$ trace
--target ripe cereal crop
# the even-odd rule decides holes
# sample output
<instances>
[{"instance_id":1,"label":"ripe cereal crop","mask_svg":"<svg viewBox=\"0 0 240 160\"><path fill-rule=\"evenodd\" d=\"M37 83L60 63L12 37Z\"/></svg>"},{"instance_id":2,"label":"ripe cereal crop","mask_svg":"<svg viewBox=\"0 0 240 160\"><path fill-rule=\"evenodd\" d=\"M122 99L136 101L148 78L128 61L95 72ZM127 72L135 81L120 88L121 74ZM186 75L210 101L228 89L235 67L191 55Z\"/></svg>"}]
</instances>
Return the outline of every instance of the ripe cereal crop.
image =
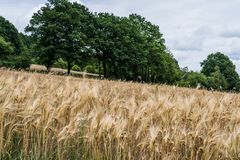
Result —
<instances>
[{"instance_id":1,"label":"ripe cereal crop","mask_svg":"<svg viewBox=\"0 0 240 160\"><path fill-rule=\"evenodd\" d=\"M224 93L193 89L182 88L171 86L142 84L127 82L88 79L20 72L5 70L0 70L0 159L53 159L65 160L69 159L118 160L186 160L215 159L240 159L240 94Z\"/></svg>"}]
</instances>

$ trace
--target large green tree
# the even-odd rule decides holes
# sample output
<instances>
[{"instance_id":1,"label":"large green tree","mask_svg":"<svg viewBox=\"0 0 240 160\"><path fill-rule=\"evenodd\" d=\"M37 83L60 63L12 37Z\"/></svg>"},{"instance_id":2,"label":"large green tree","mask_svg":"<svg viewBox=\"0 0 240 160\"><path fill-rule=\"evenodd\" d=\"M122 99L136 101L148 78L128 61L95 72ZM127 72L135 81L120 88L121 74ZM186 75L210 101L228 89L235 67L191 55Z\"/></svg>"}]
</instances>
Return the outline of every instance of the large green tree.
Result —
<instances>
[{"instance_id":1,"label":"large green tree","mask_svg":"<svg viewBox=\"0 0 240 160\"><path fill-rule=\"evenodd\" d=\"M99 67L99 68L102 67L103 69L103 73L104 77L107 77L108 75L108 67L110 64L115 48L114 49L115 45L113 40L114 38L114 33L116 33L115 27L116 29L116 24L119 20L119 17L114 16L113 14L103 13L98 13L100 14L95 14L94 29L94 37L93 37L91 42L93 50L93 56L96 57Z\"/></svg>"},{"instance_id":2,"label":"large green tree","mask_svg":"<svg viewBox=\"0 0 240 160\"><path fill-rule=\"evenodd\" d=\"M131 80L136 80L140 79L149 82L158 82L173 83L177 78L179 76L180 70L176 60L173 57L167 50L164 44L164 39L163 39L158 26L154 25L147 21L142 17L138 15L134 14L127 17L118 17L112 14L104 13L100 13L95 15L95 35L92 42L92 46L94 50L93 55L97 60L99 64L103 69L103 73L105 77L109 78L113 78Z\"/></svg>"},{"instance_id":3,"label":"large green tree","mask_svg":"<svg viewBox=\"0 0 240 160\"><path fill-rule=\"evenodd\" d=\"M19 55L20 53L24 51L24 46L18 31L15 27L14 25L4 18L5 17L0 16L0 36L4 38L5 41L11 43L14 51L13 51L14 53Z\"/></svg>"},{"instance_id":4,"label":"large green tree","mask_svg":"<svg viewBox=\"0 0 240 160\"><path fill-rule=\"evenodd\" d=\"M40 59L45 66L49 68L53 65L54 61L58 58L63 58L67 62L67 66L68 74L70 74L70 71L76 60L81 58L81 54L83 54L87 47L86 43L88 38L87 34L91 28L91 24L90 22L91 18L91 14L87 8L82 5L78 3L72 3L67 0L49 0L49 2L36 13L33 16L30 22L30 24L26 29L26 31L31 32L33 37L37 38L37 45L40 51Z\"/></svg>"},{"instance_id":5,"label":"large green tree","mask_svg":"<svg viewBox=\"0 0 240 160\"><path fill-rule=\"evenodd\" d=\"M144 48L146 41L145 37L141 35L140 31L135 24L133 24L131 20L125 17L119 17L112 14L104 13L100 13L95 15L95 34L94 39L92 42L94 50L94 55L98 61L99 65L103 68L103 73L104 77L121 79L132 80L136 79L136 77L141 75L142 68L146 67L146 61L145 48Z\"/></svg>"},{"instance_id":6,"label":"large green tree","mask_svg":"<svg viewBox=\"0 0 240 160\"><path fill-rule=\"evenodd\" d=\"M146 59L143 59L144 64L141 64L142 76L143 77L145 81L150 82L173 83L179 78L180 74L180 70L179 66L177 62L172 55L167 49L165 45L165 41L161 32L160 31L159 26L155 25L148 21L143 17L139 15L135 14L129 15L129 19L134 26L136 26L135 29L144 39L141 50L137 51L143 53L139 55L141 56L145 55Z\"/></svg>"},{"instance_id":7,"label":"large green tree","mask_svg":"<svg viewBox=\"0 0 240 160\"><path fill-rule=\"evenodd\" d=\"M116 27L116 31L114 40L115 46L114 60L112 72L111 74L115 75L116 78L119 78L129 80L138 80L138 77L143 77L143 68L145 68L147 64L147 59L145 47L146 41L145 37L142 35L140 31L135 24L133 24L131 20L129 18L121 17L119 22L117 26Z\"/></svg>"},{"instance_id":8,"label":"large green tree","mask_svg":"<svg viewBox=\"0 0 240 160\"><path fill-rule=\"evenodd\" d=\"M239 85L239 76L235 69L235 66L231 60L225 55L222 53L218 52L209 55L206 60L204 60L201 64L202 68L201 72L207 76L211 76L215 71L216 73L216 67L218 68L219 72L223 75L227 82L227 90L238 90L240 89L238 83Z\"/></svg>"}]
</instances>

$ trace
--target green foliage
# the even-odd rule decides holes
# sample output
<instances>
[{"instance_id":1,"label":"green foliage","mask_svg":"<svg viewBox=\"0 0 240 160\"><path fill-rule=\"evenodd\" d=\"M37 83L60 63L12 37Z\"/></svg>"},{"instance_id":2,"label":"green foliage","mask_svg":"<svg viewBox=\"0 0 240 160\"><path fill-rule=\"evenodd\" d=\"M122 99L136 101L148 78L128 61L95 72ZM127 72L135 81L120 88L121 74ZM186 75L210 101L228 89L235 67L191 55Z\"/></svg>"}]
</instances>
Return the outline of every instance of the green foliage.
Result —
<instances>
[{"instance_id":1,"label":"green foliage","mask_svg":"<svg viewBox=\"0 0 240 160\"><path fill-rule=\"evenodd\" d=\"M115 43L115 39L119 39L119 37L117 37L117 25L119 24L120 18L115 16L112 14L105 13L95 14L94 29L94 36L91 41L91 46L94 50L93 55L97 60L99 65L101 65L103 69L103 73L105 77L108 77L110 73L108 73L108 69L112 68L112 64L113 60L116 60L115 52L117 49Z\"/></svg>"},{"instance_id":2,"label":"green foliage","mask_svg":"<svg viewBox=\"0 0 240 160\"><path fill-rule=\"evenodd\" d=\"M59 68L66 69L67 67L67 62L65 61L61 58L59 58L53 65L54 67Z\"/></svg>"},{"instance_id":3,"label":"green foliage","mask_svg":"<svg viewBox=\"0 0 240 160\"><path fill-rule=\"evenodd\" d=\"M73 65L72 70L77 71L81 71L81 68L77 65Z\"/></svg>"},{"instance_id":4,"label":"green foliage","mask_svg":"<svg viewBox=\"0 0 240 160\"><path fill-rule=\"evenodd\" d=\"M24 69L29 68L32 63L30 55L26 53L22 53L21 55L17 56L14 57L12 61L11 67L17 69Z\"/></svg>"},{"instance_id":5,"label":"green foliage","mask_svg":"<svg viewBox=\"0 0 240 160\"><path fill-rule=\"evenodd\" d=\"M86 46L87 37L86 33L89 28L89 22L91 18L91 15L87 8L80 4L76 3L72 3L66 0L49 0L49 2L36 13L33 16L30 22L30 24L26 29L26 31L31 32L34 37L38 40L37 44L40 49L41 47L40 58L41 62L48 68L52 66L55 60L60 57L64 59L67 63L68 75L70 72L70 70L74 64L76 59L81 58L81 54Z\"/></svg>"},{"instance_id":6,"label":"green foliage","mask_svg":"<svg viewBox=\"0 0 240 160\"><path fill-rule=\"evenodd\" d=\"M31 56L30 55L26 53L23 53L19 55L11 55L7 56L4 60L0 61L0 66L5 66L9 68L18 69L25 69L29 68L32 63L31 58Z\"/></svg>"},{"instance_id":7,"label":"green foliage","mask_svg":"<svg viewBox=\"0 0 240 160\"><path fill-rule=\"evenodd\" d=\"M98 67L94 65L87 65L84 69L85 72L90 73L98 74Z\"/></svg>"},{"instance_id":8,"label":"green foliage","mask_svg":"<svg viewBox=\"0 0 240 160\"><path fill-rule=\"evenodd\" d=\"M13 51L15 54L19 54L24 51L24 47L23 42L22 42L18 32L14 25L4 18L5 17L0 16L0 36L4 38L5 41L11 43L13 50Z\"/></svg>"},{"instance_id":9,"label":"green foliage","mask_svg":"<svg viewBox=\"0 0 240 160\"><path fill-rule=\"evenodd\" d=\"M196 72L190 71L191 72L186 71L188 72L183 72L182 78L181 79L177 84L180 86L186 87L190 87L194 88L199 87L204 88L208 88L208 84L207 80L208 80L206 76L204 74Z\"/></svg>"},{"instance_id":10,"label":"green foliage","mask_svg":"<svg viewBox=\"0 0 240 160\"><path fill-rule=\"evenodd\" d=\"M14 51L12 46L11 43L7 42L6 42L4 38L0 36L0 56L3 57L4 57L13 53Z\"/></svg>"},{"instance_id":11,"label":"green foliage","mask_svg":"<svg viewBox=\"0 0 240 160\"><path fill-rule=\"evenodd\" d=\"M8 57L12 54L13 54L14 51L13 48L9 42L6 42L4 38L0 36L0 58L1 56L0 63L0 67L2 66L6 66L5 64L7 60Z\"/></svg>"},{"instance_id":12,"label":"green foliage","mask_svg":"<svg viewBox=\"0 0 240 160\"><path fill-rule=\"evenodd\" d=\"M181 80L177 83L179 86L198 88L203 88L211 90L216 90L223 91L227 90L228 84L225 78L221 73L219 67L215 67L214 72L213 72L208 76L204 75L206 74L190 71L190 72L187 70L183 70L182 76Z\"/></svg>"},{"instance_id":13,"label":"green foliage","mask_svg":"<svg viewBox=\"0 0 240 160\"><path fill-rule=\"evenodd\" d=\"M4 18L0 16L0 55L1 57L0 62L0 66L5 66L10 68L19 69L24 69L29 67L31 63L31 56L29 53L29 49L28 51L27 46L24 45L23 40L24 35L19 33L18 32L14 25L12 24Z\"/></svg>"},{"instance_id":14,"label":"green foliage","mask_svg":"<svg viewBox=\"0 0 240 160\"><path fill-rule=\"evenodd\" d=\"M201 72L207 76L211 76L215 74L213 73L216 72L216 67L218 67L217 72L218 76L219 78L219 74L223 74L222 75L225 79L227 82L227 90L240 90L239 86L237 85L239 82L240 81L238 73L235 70L235 66L229 58L225 55L219 52L217 52L217 53L209 55L206 60L205 60L201 63L202 69L202 71ZM222 81L221 79L220 81Z\"/></svg>"},{"instance_id":15,"label":"green foliage","mask_svg":"<svg viewBox=\"0 0 240 160\"><path fill-rule=\"evenodd\" d=\"M32 38L34 37L21 33L19 33L20 38L24 46L24 47L25 52L26 50L30 52L32 52L35 46L35 42L36 40Z\"/></svg>"},{"instance_id":16,"label":"green foliage","mask_svg":"<svg viewBox=\"0 0 240 160\"><path fill-rule=\"evenodd\" d=\"M92 41L92 46L94 50L93 55L100 66L102 67L104 76L108 78L122 79L131 80L137 80L139 76L143 81L150 82L154 82L173 83L179 78L180 70L177 62L169 52L166 49L162 35L159 30L158 26L154 25L147 21L142 17L135 14L131 15L127 18L114 16L113 14L104 13L100 13L95 16L95 36Z\"/></svg>"},{"instance_id":17,"label":"green foliage","mask_svg":"<svg viewBox=\"0 0 240 160\"><path fill-rule=\"evenodd\" d=\"M227 87L228 84L224 76L222 75L218 66L215 67L215 72L211 73L211 74L208 78L208 88L216 90L221 90L219 91L223 90L223 91L227 89L228 85Z\"/></svg>"}]
</instances>

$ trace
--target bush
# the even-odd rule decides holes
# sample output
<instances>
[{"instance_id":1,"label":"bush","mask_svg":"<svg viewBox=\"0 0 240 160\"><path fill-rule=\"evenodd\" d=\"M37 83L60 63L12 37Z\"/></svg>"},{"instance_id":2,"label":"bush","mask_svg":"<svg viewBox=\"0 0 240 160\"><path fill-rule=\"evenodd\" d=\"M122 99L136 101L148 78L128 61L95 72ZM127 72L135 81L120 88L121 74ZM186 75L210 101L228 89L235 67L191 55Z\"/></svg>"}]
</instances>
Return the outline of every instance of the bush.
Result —
<instances>
[{"instance_id":1,"label":"bush","mask_svg":"<svg viewBox=\"0 0 240 160\"><path fill-rule=\"evenodd\" d=\"M28 54L24 53L23 54L17 55L12 55L8 56L5 60L3 60L0 62L0 66L4 66L9 68L18 69L25 69L29 68L32 62L30 56Z\"/></svg>"},{"instance_id":2,"label":"bush","mask_svg":"<svg viewBox=\"0 0 240 160\"><path fill-rule=\"evenodd\" d=\"M74 65L72 68L72 70L77 71L81 71L81 69L78 65Z\"/></svg>"},{"instance_id":3,"label":"bush","mask_svg":"<svg viewBox=\"0 0 240 160\"><path fill-rule=\"evenodd\" d=\"M98 68L96 66L92 65L88 65L84 68L84 72L85 71L89 73L93 73L98 74Z\"/></svg>"},{"instance_id":4,"label":"bush","mask_svg":"<svg viewBox=\"0 0 240 160\"><path fill-rule=\"evenodd\" d=\"M208 83L207 78L204 74L196 72L191 71L189 72L185 72L181 80L177 83L179 86L188 87L192 87L194 88L199 86L199 85L204 88L206 88L206 87Z\"/></svg>"},{"instance_id":5,"label":"bush","mask_svg":"<svg viewBox=\"0 0 240 160\"><path fill-rule=\"evenodd\" d=\"M60 58L54 63L53 67L65 69L67 68L67 62L65 61L61 58Z\"/></svg>"}]
</instances>

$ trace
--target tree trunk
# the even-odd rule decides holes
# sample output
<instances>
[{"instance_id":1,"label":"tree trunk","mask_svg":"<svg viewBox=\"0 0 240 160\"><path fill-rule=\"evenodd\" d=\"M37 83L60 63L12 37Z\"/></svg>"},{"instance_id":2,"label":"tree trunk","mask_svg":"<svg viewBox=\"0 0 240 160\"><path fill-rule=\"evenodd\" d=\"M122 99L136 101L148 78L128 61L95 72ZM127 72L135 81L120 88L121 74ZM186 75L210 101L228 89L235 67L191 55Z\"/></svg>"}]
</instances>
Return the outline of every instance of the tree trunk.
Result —
<instances>
[{"instance_id":1,"label":"tree trunk","mask_svg":"<svg viewBox=\"0 0 240 160\"><path fill-rule=\"evenodd\" d=\"M51 63L48 61L45 65L46 68L48 73L50 72L51 68Z\"/></svg>"},{"instance_id":2,"label":"tree trunk","mask_svg":"<svg viewBox=\"0 0 240 160\"><path fill-rule=\"evenodd\" d=\"M47 68L47 72L49 73L51 68L50 66L45 67Z\"/></svg>"},{"instance_id":3,"label":"tree trunk","mask_svg":"<svg viewBox=\"0 0 240 160\"><path fill-rule=\"evenodd\" d=\"M100 71L101 64L101 60L99 58L98 60L98 70L99 78L101 78Z\"/></svg>"},{"instance_id":4,"label":"tree trunk","mask_svg":"<svg viewBox=\"0 0 240 160\"><path fill-rule=\"evenodd\" d=\"M106 74L106 64L104 60L103 60L102 64L103 62L103 71L104 77L105 79L107 75Z\"/></svg>"},{"instance_id":5,"label":"tree trunk","mask_svg":"<svg viewBox=\"0 0 240 160\"><path fill-rule=\"evenodd\" d=\"M71 71L70 73L71 69L71 63L69 62L67 62L67 75L70 75Z\"/></svg>"}]
</instances>

